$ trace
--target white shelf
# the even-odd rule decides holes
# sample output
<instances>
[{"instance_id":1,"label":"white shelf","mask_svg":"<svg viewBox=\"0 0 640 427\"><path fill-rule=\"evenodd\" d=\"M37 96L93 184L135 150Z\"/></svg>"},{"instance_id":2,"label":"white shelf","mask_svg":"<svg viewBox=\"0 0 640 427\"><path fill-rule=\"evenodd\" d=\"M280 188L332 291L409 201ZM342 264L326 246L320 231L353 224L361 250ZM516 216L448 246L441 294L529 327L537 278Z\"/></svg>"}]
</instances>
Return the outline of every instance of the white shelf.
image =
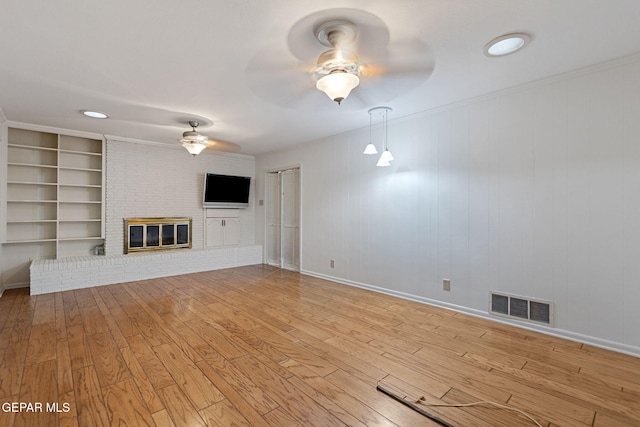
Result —
<instances>
[{"instance_id":1,"label":"white shelf","mask_svg":"<svg viewBox=\"0 0 640 427\"><path fill-rule=\"evenodd\" d=\"M56 239L31 239L27 240L12 240L4 242L4 244L22 244L30 243L51 242L55 242L58 240Z\"/></svg>"},{"instance_id":2,"label":"white shelf","mask_svg":"<svg viewBox=\"0 0 640 427\"><path fill-rule=\"evenodd\" d=\"M10 166L28 167L39 168L43 168L56 169L59 167L56 165L34 164L30 163L26 163L8 162L7 165Z\"/></svg>"},{"instance_id":3,"label":"white shelf","mask_svg":"<svg viewBox=\"0 0 640 427\"><path fill-rule=\"evenodd\" d=\"M103 237L97 236L90 236L86 237L76 237L60 238L57 240L61 242L78 241L97 240L103 240Z\"/></svg>"},{"instance_id":4,"label":"white shelf","mask_svg":"<svg viewBox=\"0 0 640 427\"><path fill-rule=\"evenodd\" d=\"M60 187L68 187L87 188L102 188L102 186L101 185L87 184L59 184Z\"/></svg>"},{"instance_id":5,"label":"white shelf","mask_svg":"<svg viewBox=\"0 0 640 427\"><path fill-rule=\"evenodd\" d=\"M51 151L56 152L59 150L56 148L44 147L29 145L18 144L12 143L8 143L7 146L10 147L24 149L38 150L45 151Z\"/></svg>"},{"instance_id":6,"label":"white shelf","mask_svg":"<svg viewBox=\"0 0 640 427\"><path fill-rule=\"evenodd\" d=\"M100 204L103 202L101 201L67 201L59 200L58 202L61 204Z\"/></svg>"},{"instance_id":7,"label":"white shelf","mask_svg":"<svg viewBox=\"0 0 640 427\"><path fill-rule=\"evenodd\" d=\"M8 219L7 224L17 224L44 223L53 223L58 222L58 221L54 219L46 220L39 220L35 219L37 220L9 220Z\"/></svg>"},{"instance_id":8,"label":"white shelf","mask_svg":"<svg viewBox=\"0 0 640 427\"><path fill-rule=\"evenodd\" d=\"M7 203L27 203L31 204L48 203L57 203L57 200L7 200Z\"/></svg>"},{"instance_id":9,"label":"white shelf","mask_svg":"<svg viewBox=\"0 0 640 427\"><path fill-rule=\"evenodd\" d=\"M29 282L29 263L33 260L87 255L91 248L104 239L104 192L105 144L103 139L71 136L9 127L6 162L7 179L0 189L7 211L2 237L4 244L15 245L12 249L2 252L2 262L14 271L20 271L10 279L17 282Z\"/></svg>"},{"instance_id":10,"label":"white shelf","mask_svg":"<svg viewBox=\"0 0 640 427\"><path fill-rule=\"evenodd\" d=\"M62 153L76 154L90 156L95 156L99 157L102 156L102 153L87 152L72 150L60 149L59 152Z\"/></svg>"},{"instance_id":11,"label":"white shelf","mask_svg":"<svg viewBox=\"0 0 640 427\"><path fill-rule=\"evenodd\" d=\"M69 167L59 166L58 168L61 170L79 171L88 172L102 172L102 170L100 169L81 168L77 167Z\"/></svg>"},{"instance_id":12,"label":"white shelf","mask_svg":"<svg viewBox=\"0 0 640 427\"><path fill-rule=\"evenodd\" d=\"M25 185L46 186L54 186L58 185L57 182L38 182L18 181L8 181L7 184L12 185Z\"/></svg>"}]
</instances>

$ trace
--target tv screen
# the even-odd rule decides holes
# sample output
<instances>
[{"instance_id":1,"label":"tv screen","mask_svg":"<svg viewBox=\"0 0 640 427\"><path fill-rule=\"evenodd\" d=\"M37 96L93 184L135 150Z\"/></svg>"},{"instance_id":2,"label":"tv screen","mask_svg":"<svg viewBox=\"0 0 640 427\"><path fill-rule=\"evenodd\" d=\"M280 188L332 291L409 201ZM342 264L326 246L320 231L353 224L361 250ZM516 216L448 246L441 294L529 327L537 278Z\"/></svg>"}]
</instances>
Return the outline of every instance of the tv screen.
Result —
<instances>
[{"instance_id":1,"label":"tv screen","mask_svg":"<svg viewBox=\"0 0 640 427\"><path fill-rule=\"evenodd\" d=\"M223 175L208 173L205 175L203 204L204 208L242 208L247 207L249 203L250 177Z\"/></svg>"}]
</instances>

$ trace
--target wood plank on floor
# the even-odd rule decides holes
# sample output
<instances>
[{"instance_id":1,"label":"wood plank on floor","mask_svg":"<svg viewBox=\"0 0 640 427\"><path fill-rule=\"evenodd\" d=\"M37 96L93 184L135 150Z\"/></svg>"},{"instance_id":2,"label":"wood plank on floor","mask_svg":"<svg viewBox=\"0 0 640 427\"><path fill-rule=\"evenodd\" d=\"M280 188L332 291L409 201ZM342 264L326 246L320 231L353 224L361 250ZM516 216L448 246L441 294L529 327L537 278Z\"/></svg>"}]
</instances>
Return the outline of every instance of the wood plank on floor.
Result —
<instances>
[{"instance_id":1,"label":"wood plank on floor","mask_svg":"<svg viewBox=\"0 0 640 427\"><path fill-rule=\"evenodd\" d=\"M189 399L181 390L178 386L174 384L159 390L158 392L173 422L177 426L204 427L207 425Z\"/></svg>"},{"instance_id":2,"label":"wood plank on floor","mask_svg":"<svg viewBox=\"0 0 640 427\"><path fill-rule=\"evenodd\" d=\"M239 427L253 427L232 404L226 399L201 410L200 414L207 425L213 427L226 427L230 426Z\"/></svg>"},{"instance_id":3,"label":"wood plank on floor","mask_svg":"<svg viewBox=\"0 0 640 427\"><path fill-rule=\"evenodd\" d=\"M93 366L86 366L73 371L75 399L74 406L76 410L79 425L106 426L110 425L109 413L105 404L104 396L100 387L99 379Z\"/></svg>"},{"instance_id":4,"label":"wood plank on floor","mask_svg":"<svg viewBox=\"0 0 640 427\"><path fill-rule=\"evenodd\" d=\"M224 396L191 360L173 343L167 343L154 347L154 351L181 390L191 401L197 409L202 409L224 399Z\"/></svg>"},{"instance_id":5,"label":"wood plank on floor","mask_svg":"<svg viewBox=\"0 0 640 427\"><path fill-rule=\"evenodd\" d=\"M147 408L138 391L135 382L131 379L127 379L120 382L103 387L104 400L108 411L111 426L127 425L144 426L153 427L155 424L153 420L152 415Z\"/></svg>"},{"instance_id":6,"label":"wood plank on floor","mask_svg":"<svg viewBox=\"0 0 640 427\"><path fill-rule=\"evenodd\" d=\"M131 375L123 359L119 349L109 332L102 332L93 334L87 336L87 339L96 371L103 387L113 384L118 383L131 377Z\"/></svg>"}]
</instances>

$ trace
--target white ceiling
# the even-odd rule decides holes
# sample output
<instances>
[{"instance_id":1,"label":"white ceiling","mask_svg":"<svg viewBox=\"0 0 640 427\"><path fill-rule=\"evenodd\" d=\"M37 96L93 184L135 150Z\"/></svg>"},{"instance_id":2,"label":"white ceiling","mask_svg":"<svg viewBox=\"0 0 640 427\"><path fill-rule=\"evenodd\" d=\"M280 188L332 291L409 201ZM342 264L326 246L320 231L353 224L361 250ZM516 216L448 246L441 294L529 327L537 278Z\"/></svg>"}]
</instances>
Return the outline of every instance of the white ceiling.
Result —
<instances>
[{"instance_id":1,"label":"white ceiling","mask_svg":"<svg viewBox=\"0 0 640 427\"><path fill-rule=\"evenodd\" d=\"M7 120L172 144L176 144L191 118L204 123L199 130L220 142L223 149L253 155L368 126L368 108L384 104L394 108L389 120L508 87L623 56L640 52L640 0L309 0L105 0L48 1L0 0L0 108ZM383 75L362 83L340 107L316 89L306 70L325 47L315 43L310 25L328 9L346 8L345 14L379 19L388 33L374 33L368 42L361 33L361 49L386 50L415 68L435 60L433 74L420 70L405 82ZM534 39L522 52L499 58L486 58L481 48L495 36L517 31L528 32ZM85 108L109 113L108 120L88 119L78 113ZM376 55L369 55L368 62L376 62Z\"/></svg>"}]
</instances>

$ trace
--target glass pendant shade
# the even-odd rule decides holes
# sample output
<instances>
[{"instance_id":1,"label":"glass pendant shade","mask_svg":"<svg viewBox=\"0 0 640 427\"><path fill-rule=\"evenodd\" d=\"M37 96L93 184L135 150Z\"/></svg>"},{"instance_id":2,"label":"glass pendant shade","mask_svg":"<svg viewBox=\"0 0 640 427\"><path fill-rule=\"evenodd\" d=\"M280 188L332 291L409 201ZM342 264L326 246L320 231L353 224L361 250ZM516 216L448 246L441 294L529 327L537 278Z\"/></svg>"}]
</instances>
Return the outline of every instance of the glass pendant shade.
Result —
<instances>
[{"instance_id":1,"label":"glass pendant shade","mask_svg":"<svg viewBox=\"0 0 640 427\"><path fill-rule=\"evenodd\" d=\"M394 159L390 151L389 150L385 150L381 155L380 159L387 162L394 160Z\"/></svg>"},{"instance_id":2,"label":"glass pendant shade","mask_svg":"<svg viewBox=\"0 0 640 427\"><path fill-rule=\"evenodd\" d=\"M378 153L376 148L374 144L370 142L365 148L363 154L373 155Z\"/></svg>"},{"instance_id":3,"label":"glass pendant shade","mask_svg":"<svg viewBox=\"0 0 640 427\"><path fill-rule=\"evenodd\" d=\"M390 162L387 160L382 158L382 155L375 166L381 167L385 167L390 166Z\"/></svg>"},{"instance_id":4,"label":"glass pendant shade","mask_svg":"<svg viewBox=\"0 0 640 427\"><path fill-rule=\"evenodd\" d=\"M186 141L182 140L182 145L188 152L194 156L195 156L202 152L207 146L207 144L202 142L194 141Z\"/></svg>"},{"instance_id":5,"label":"glass pendant shade","mask_svg":"<svg viewBox=\"0 0 640 427\"><path fill-rule=\"evenodd\" d=\"M334 72L324 76L318 80L316 85L317 89L327 94L328 97L339 104L348 96L352 89L358 86L359 82L359 78L355 75L347 72Z\"/></svg>"},{"instance_id":6,"label":"glass pendant shade","mask_svg":"<svg viewBox=\"0 0 640 427\"><path fill-rule=\"evenodd\" d=\"M390 166L390 162L393 160L393 156L392 156L390 151L389 150L385 150L381 155L377 164L377 166L382 166L380 167L386 166Z\"/></svg>"}]
</instances>

